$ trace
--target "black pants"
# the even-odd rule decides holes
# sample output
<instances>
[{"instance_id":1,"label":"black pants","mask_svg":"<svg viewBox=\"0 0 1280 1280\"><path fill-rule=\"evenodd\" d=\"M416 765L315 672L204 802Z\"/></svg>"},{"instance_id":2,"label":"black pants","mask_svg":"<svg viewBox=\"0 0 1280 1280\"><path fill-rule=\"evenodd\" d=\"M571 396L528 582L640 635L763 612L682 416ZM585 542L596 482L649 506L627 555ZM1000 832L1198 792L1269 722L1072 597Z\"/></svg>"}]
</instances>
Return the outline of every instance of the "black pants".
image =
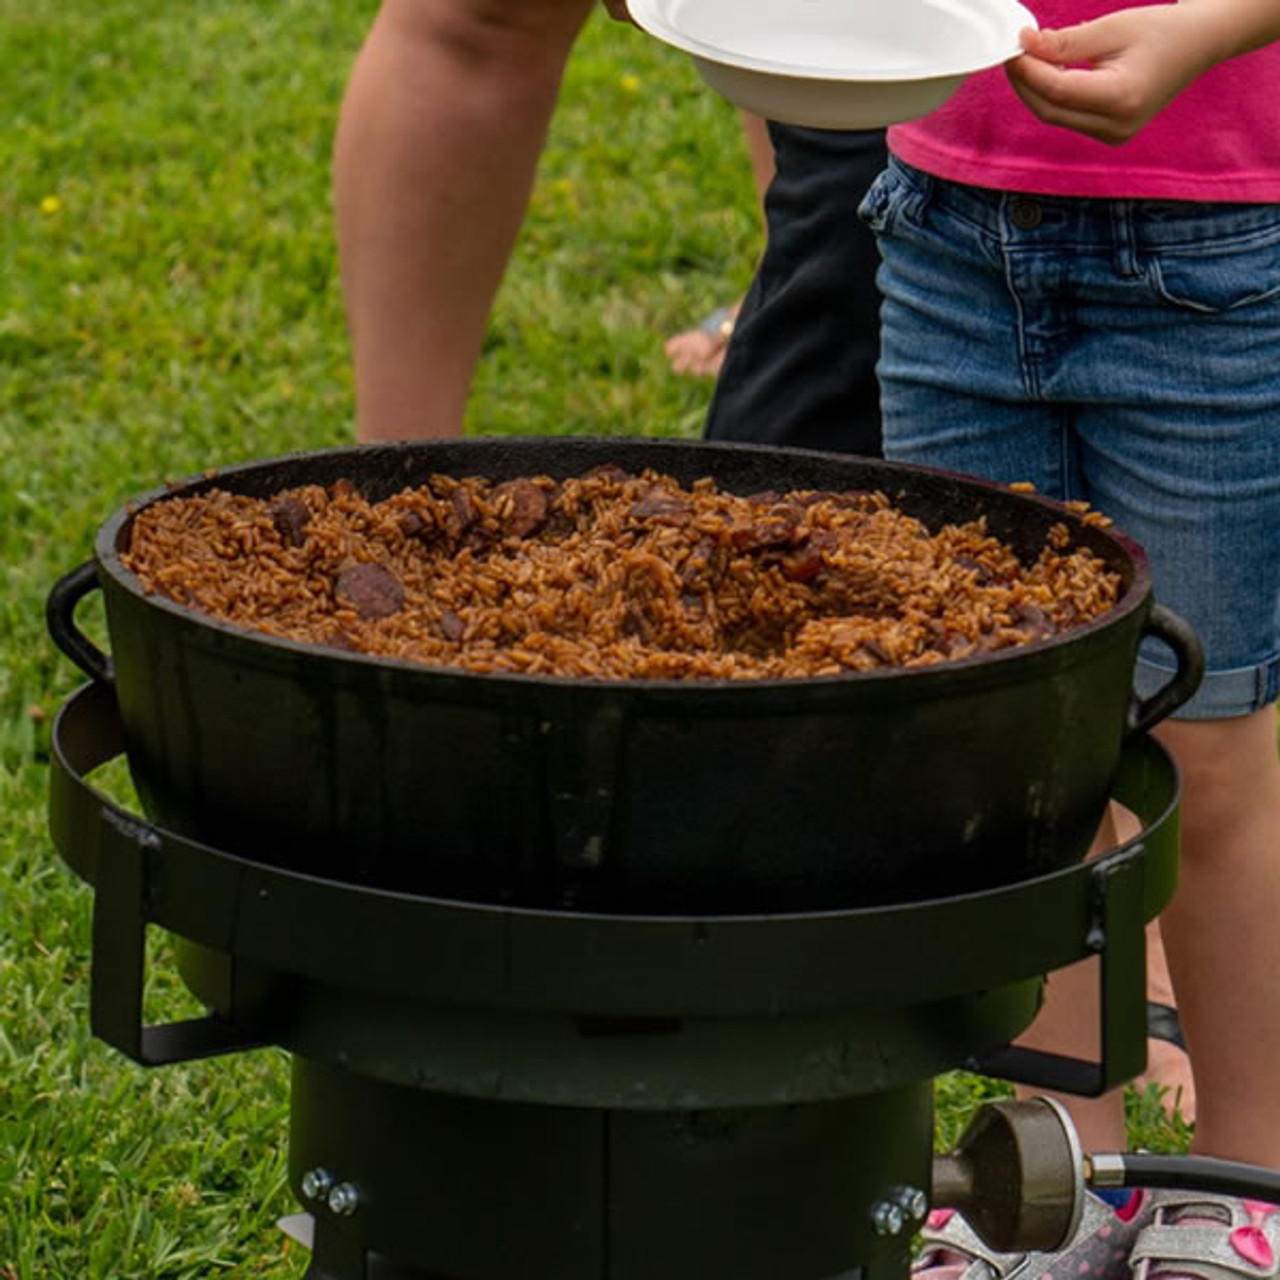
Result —
<instances>
[{"instance_id":1,"label":"black pants","mask_svg":"<svg viewBox=\"0 0 1280 1280\"><path fill-rule=\"evenodd\" d=\"M873 234L857 216L858 204L887 159L883 131L835 132L769 124L778 171L766 197L767 244L756 275L742 305L717 383L705 429L706 438L812 448L880 457L881 450L879 398L875 372L879 343L879 295L874 281L879 259Z\"/></svg>"}]
</instances>

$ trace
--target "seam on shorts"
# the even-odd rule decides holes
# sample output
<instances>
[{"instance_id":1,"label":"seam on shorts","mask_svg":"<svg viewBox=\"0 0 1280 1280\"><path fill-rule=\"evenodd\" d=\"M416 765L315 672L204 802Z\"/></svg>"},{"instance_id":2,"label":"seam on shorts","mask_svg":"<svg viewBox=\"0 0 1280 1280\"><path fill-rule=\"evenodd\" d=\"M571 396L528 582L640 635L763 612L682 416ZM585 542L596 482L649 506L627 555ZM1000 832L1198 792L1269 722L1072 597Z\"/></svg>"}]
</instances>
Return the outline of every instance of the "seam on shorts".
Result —
<instances>
[{"instance_id":1,"label":"seam on shorts","mask_svg":"<svg viewBox=\"0 0 1280 1280\"><path fill-rule=\"evenodd\" d=\"M1173 714L1172 719L1214 719L1233 718L1254 713L1276 702L1280 695L1280 654L1274 654L1256 664L1228 670L1207 673L1205 679L1191 699ZM1237 677L1242 688L1252 684L1251 695L1234 697L1225 705L1206 700L1205 696L1211 686L1220 686ZM1139 657L1136 666L1149 675L1155 672L1163 685L1174 675L1174 668Z\"/></svg>"}]
</instances>

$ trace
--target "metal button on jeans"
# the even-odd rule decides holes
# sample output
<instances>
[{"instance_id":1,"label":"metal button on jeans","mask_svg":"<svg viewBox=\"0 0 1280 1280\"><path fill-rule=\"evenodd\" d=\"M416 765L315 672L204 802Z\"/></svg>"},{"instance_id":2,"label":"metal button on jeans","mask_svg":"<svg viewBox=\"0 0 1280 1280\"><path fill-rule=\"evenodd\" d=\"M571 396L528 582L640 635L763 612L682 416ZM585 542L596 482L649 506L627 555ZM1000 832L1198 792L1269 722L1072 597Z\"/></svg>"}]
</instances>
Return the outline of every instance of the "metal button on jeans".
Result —
<instances>
[{"instance_id":1,"label":"metal button on jeans","mask_svg":"<svg viewBox=\"0 0 1280 1280\"><path fill-rule=\"evenodd\" d=\"M1014 199L1009 206L1010 217L1015 226L1024 229L1032 229L1040 225L1042 218L1042 209L1039 203L1030 199L1020 197Z\"/></svg>"}]
</instances>

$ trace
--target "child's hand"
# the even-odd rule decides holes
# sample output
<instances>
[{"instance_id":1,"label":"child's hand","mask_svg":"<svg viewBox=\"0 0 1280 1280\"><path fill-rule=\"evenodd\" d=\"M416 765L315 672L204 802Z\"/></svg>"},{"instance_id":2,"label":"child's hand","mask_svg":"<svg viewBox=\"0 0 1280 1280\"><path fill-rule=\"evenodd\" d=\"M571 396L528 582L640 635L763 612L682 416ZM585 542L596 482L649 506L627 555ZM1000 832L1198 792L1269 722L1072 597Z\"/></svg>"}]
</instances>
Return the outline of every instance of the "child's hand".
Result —
<instances>
[{"instance_id":1,"label":"child's hand","mask_svg":"<svg viewBox=\"0 0 1280 1280\"><path fill-rule=\"evenodd\" d=\"M1217 59L1212 50L1218 45L1214 6L1185 2L1124 9L1084 24L1057 30L1026 30L1020 35L1025 53L1007 65L1008 77L1022 101L1043 121L1070 129L1115 146L1134 136L1153 116Z\"/></svg>"}]
</instances>

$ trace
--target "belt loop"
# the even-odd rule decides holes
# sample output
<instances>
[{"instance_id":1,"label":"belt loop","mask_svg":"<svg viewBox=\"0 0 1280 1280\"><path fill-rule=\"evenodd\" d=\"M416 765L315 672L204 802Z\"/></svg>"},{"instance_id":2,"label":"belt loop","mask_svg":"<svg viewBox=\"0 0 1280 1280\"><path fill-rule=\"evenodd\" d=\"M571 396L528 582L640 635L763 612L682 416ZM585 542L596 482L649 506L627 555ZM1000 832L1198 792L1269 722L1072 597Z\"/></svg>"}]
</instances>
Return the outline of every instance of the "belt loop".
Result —
<instances>
[{"instance_id":1,"label":"belt loop","mask_svg":"<svg viewBox=\"0 0 1280 1280\"><path fill-rule=\"evenodd\" d=\"M1116 271L1122 278L1137 278L1140 274L1135 219L1135 202L1131 200L1113 199L1108 202L1109 206L1113 248L1113 260Z\"/></svg>"},{"instance_id":2,"label":"belt loop","mask_svg":"<svg viewBox=\"0 0 1280 1280\"><path fill-rule=\"evenodd\" d=\"M936 192L936 185L937 179L932 174L916 170L917 188L909 207L909 215L917 224L921 223L928 208L933 202Z\"/></svg>"}]
</instances>

